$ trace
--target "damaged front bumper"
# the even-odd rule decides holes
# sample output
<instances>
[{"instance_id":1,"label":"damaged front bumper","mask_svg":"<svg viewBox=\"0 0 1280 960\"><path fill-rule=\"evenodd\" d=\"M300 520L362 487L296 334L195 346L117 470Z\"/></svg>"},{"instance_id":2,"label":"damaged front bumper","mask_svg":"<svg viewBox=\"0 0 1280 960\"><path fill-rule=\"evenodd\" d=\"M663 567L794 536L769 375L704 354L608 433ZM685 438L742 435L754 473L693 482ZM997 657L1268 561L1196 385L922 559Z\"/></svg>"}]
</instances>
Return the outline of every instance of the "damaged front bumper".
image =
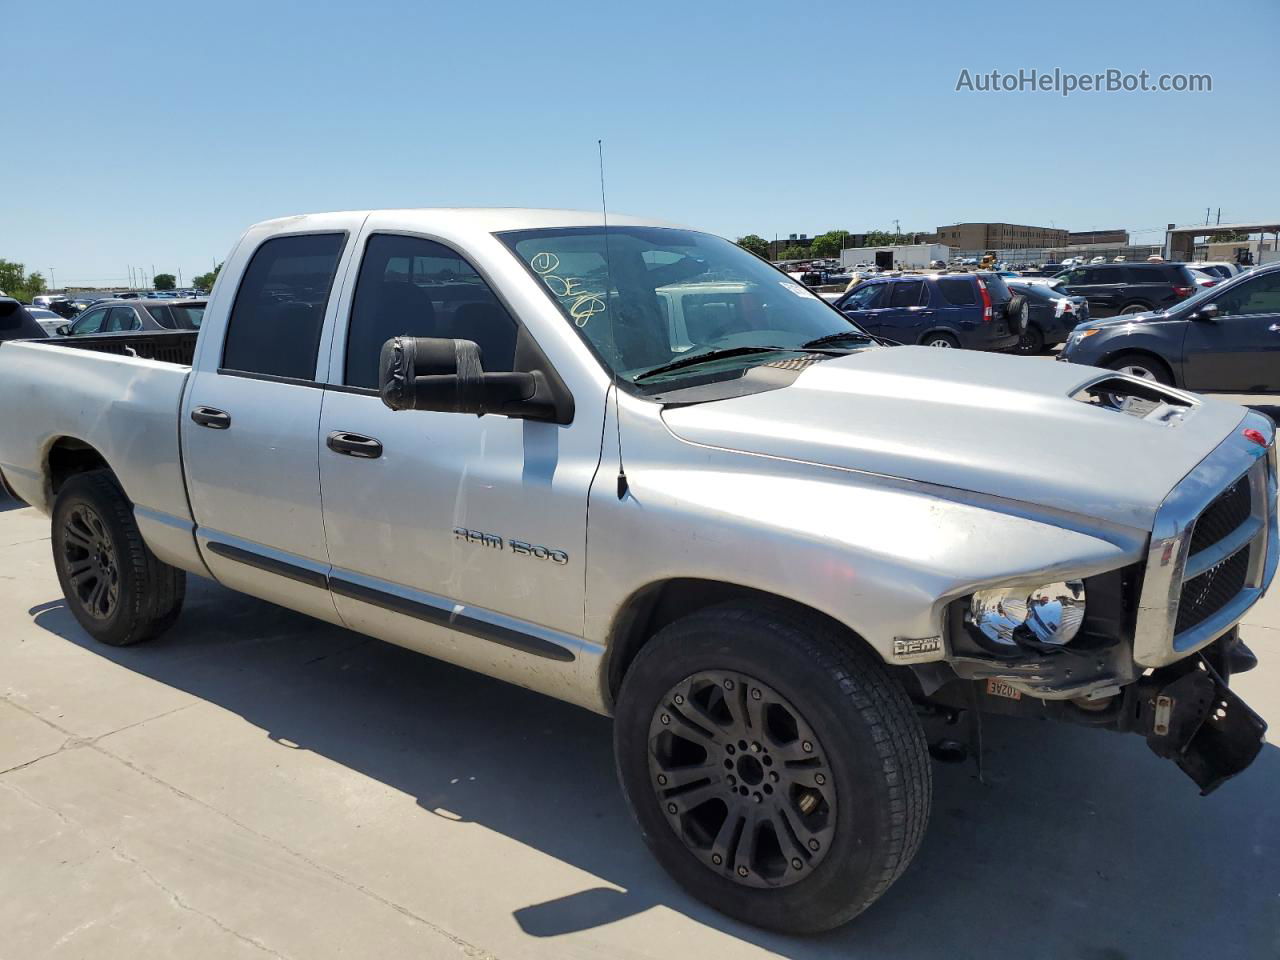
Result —
<instances>
[{"instance_id":1,"label":"damaged front bumper","mask_svg":"<svg viewBox=\"0 0 1280 960\"><path fill-rule=\"evenodd\" d=\"M925 693L927 678L915 671L927 714L940 712L954 720L967 713L972 731L980 714L1039 717L1143 736L1152 752L1175 763L1206 795L1248 767L1260 752L1267 727L1266 722L1229 688L1230 677L1256 667L1256 659L1234 628L1207 647L1178 663L1146 672L1103 698L1044 699L1028 695L1003 678L955 678ZM971 733L971 745L981 740Z\"/></svg>"}]
</instances>

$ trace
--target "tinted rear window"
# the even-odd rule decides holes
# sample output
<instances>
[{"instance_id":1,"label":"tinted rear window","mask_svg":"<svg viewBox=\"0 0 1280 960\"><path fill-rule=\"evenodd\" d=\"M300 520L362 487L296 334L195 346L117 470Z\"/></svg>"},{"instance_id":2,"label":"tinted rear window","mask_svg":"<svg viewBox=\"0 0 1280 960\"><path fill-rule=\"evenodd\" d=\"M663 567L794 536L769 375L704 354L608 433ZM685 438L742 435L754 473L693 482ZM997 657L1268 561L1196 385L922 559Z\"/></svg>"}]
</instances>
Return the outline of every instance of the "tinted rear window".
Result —
<instances>
[{"instance_id":1,"label":"tinted rear window","mask_svg":"<svg viewBox=\"0 0 1280 960\"><path fill-rule=\"evenodd\" d=\"M174 322L169 307L151 304L147 305L147 311L155 321L165 328L173 328Z\"/></svg>"},{"instance_id":2,"label":"tinted rear window","mask_svg":"<svg viewBox=\"0 0 1280 960\"><path fill-rule=\"evenodd\" d=\"M243 277L228 323L222 366L230 370L300 380L313 380L324 314L339 258L345 243L345 235L332 233L275 237L264 242L254 254Z\"/></svg>"},{"instance_id":3,"label":"tinted rear window","mask_svg":"<svg viewBox=\"0 0 1280 960\"><path fill-rule=\"evenodd\" d=\"M890 307L906 307L915 306L920 304L924 283L920 280L894 282L891 286Z\"/></svg>"},{"instance_id":4,"label":"tinted rear window","mask_svg":"<svg viewBox=\"0 0 1280 960\"><path fill-rule=\"evenodd\" d=\"M963 306L971 306L977 303L976 284L970 277L944 277L937 280L938 288L945 300L952 305Z\"/></svg>"}]
</instances>

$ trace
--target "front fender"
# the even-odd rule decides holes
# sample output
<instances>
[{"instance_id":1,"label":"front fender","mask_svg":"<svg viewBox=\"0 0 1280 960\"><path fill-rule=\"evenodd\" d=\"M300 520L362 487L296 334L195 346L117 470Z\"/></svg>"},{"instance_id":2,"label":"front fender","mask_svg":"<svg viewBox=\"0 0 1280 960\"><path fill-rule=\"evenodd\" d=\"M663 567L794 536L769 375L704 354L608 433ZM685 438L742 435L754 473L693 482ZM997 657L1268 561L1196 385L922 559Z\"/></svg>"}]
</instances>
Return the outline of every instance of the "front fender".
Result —
<instances>
[{"instance_id":1,"label":"front fender","mask_svg":"<svg viewBox=\"0 0 1280 960\"><path fill-rule=\"evenodd\" d=\"M1029 505L922 483L702 446L673 437L655 416L636 411L628 415L623 434L628 493L619 500L611 473L593 486L589 510L587 592L587 637L607 644L614 618L629 598L649 584L675 578L697 578L742 586L792 599L846 624L890 663L947 659L945 641L895 657L895 640L943 637L943 610L950 601L987 585L1032 577L1090 576L1140 560L1147 532Z\"/></svg>"}]
</instances>

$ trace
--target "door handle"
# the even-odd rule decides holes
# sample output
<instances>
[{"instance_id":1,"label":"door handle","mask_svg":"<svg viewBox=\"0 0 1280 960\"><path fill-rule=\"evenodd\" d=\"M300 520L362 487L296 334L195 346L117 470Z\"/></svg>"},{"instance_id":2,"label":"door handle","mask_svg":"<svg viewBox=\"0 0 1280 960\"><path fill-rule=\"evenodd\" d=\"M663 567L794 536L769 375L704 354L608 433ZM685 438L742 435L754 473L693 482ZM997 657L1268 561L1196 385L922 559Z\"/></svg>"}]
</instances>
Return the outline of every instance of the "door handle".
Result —
<instances>
[{"instance_id":1,"label":"door handle","mask_svg":"<svg viewBox=\"0 0 1280 960\"><path fill-rule=\"evenodd\" d=\"M209 428L223 430L228 429L231 424L231 418L229 414L215 408L204 406L198 406L193 408L190 414L191 419L197 424Z\"/></svg>"},{"instance_id":2,"label":"door handle","mask_svg":"<svg viewBox=\"0 0 1280 960\"><path fill-rule=\"evenodd\" d=\"M383 450L382 444L378 440L361 435L342 431L336 431L329 434L326 441L327 446L336 453L359 458L374 459L381 457Z\"/></svg>"}]
</instances>

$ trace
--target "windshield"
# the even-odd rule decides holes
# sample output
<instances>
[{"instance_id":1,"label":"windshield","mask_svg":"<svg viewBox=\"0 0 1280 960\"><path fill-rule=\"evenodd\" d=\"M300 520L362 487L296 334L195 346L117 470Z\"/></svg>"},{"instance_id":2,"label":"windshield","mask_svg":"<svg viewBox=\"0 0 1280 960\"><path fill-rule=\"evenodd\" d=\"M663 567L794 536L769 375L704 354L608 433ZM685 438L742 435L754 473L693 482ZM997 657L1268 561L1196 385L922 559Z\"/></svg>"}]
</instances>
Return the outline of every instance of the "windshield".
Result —
<instances>
[{"instance_id":1,"label":"windshield","mask_svg":"<svg viewBox=\"0 0 1280 960\"><path fill-rule=\"evenodd\" d=\"M861 330L809 290L737 245L712 235L678 229L622 226L608 228L607 241L602 227L540 229L506 233L499 236L541 282L555 303L606 366L631 384L645 372L700 353L748 347L766 347L799 350L810 341L840 333L859 334ZM705 375L722 366L726 375L771 357L764 351L741 353L702 365L683 367L658 375L663 381Z\"/></svg>"}]
</instances>

